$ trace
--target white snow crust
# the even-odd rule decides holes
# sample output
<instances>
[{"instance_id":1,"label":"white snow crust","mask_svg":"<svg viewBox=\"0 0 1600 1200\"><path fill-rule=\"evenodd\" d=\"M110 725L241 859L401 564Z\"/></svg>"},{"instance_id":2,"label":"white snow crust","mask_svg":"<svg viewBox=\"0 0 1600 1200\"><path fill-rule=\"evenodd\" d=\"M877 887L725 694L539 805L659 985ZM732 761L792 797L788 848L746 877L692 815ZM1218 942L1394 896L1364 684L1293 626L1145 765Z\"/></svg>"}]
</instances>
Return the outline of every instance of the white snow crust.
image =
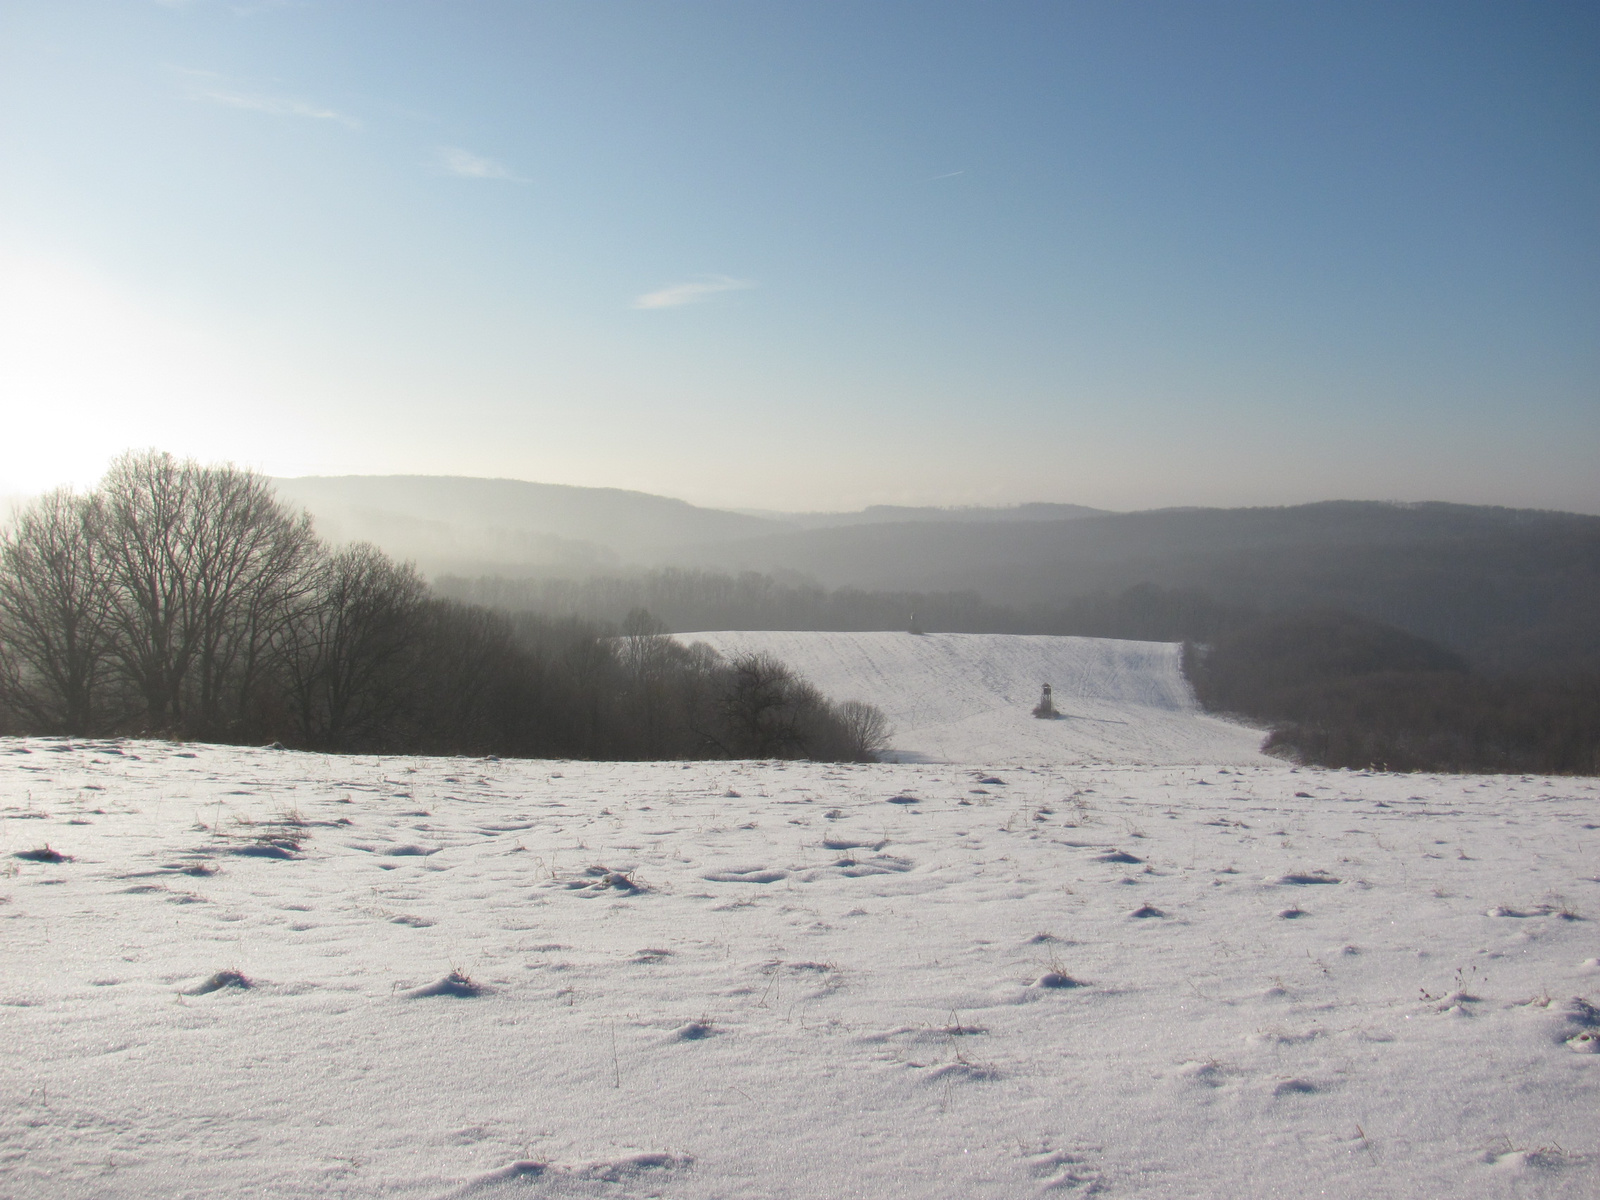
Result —
<instances>
[{"instance_id":1,"label":"white snow crust","mask_svg":"<svg viewBox=\"0 0 1600 1200\"><path fill-rule=\"evenodd\" d=\"M704 642L723 654L770 653L793 668L832 700L862 700L883 709L895 726L894 755L901 761L983 764L1028 763L1259 764L1263 733L1201 712L1182 673L1179 644L1040 635L721 631L678 635L681 642ZM1037 720L1030 716L1045 683L1051 684L1059 720Z\"/></svg>"},{"instance_id":2,"label":"white snow crust","mask_svg":"<svg viewBox=\"0 0 1600 1200\"><path fill-rule=\"evenodd\" d=\"M1591 1197L1600 1193L1600 784L1584 779L1375 775L1255 765L1003 767L765 763L630 764L354 757L163 743L0 739L0 1088L0 1197L354 1197L1003 1198L1056 1195L1166 1197Z\"/></svg>"}]
</instances>

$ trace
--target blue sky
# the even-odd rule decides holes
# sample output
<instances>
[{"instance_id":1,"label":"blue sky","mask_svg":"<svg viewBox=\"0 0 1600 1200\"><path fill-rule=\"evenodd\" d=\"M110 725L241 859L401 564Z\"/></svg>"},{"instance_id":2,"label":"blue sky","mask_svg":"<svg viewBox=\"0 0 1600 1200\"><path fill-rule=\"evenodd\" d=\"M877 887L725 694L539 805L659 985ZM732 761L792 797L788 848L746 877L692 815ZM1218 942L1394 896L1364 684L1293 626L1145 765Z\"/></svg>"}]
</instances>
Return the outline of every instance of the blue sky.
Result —
<instances>
[{"instance_id":1,"label":"blue sky","mask_svg":"<svg viewBox=\"0 0 1600 1200\"><path fill-rule=\"evenodd\" d=\"M1279 504L1340 497L1449 500L1600 511L1600 9L1589 3L1103 3L293 2L0 0L0 381L12 435L0 443L0 494L94 479L119 448L146 444L283 473L450 473L636 488L718 505L828 510L877 503Z\"/></svg>"}]
</instances>

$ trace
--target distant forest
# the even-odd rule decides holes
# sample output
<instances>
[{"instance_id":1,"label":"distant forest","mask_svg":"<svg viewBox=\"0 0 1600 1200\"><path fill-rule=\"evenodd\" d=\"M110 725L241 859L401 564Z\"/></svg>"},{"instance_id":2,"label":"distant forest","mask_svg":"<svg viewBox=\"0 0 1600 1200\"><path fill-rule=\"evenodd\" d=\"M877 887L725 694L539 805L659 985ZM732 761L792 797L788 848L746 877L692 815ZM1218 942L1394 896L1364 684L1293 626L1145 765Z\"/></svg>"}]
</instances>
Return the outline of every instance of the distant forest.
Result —
<instances>
[{"instance_id":1,"label":"distant forest","mask_svg":"<svg viewBox=\"0 0 1600 1200\"><path fill-rule=\"evenodd\" d=\"M0 732L79 735L126 734L231 742L274 742L317 750L596 758L785 757L870 761L886 742L883 714L865 704L833 704L781 663L758 655L725 661L703 647L681 647L645 612L626 614L613 630L580 620L506 614L432 595L417 571L364 544L332 550L316 539L309 518L282 506L266 478L231 467L209 467L148 451L118 458L99 487L85 496L58 490L30 504L0 536Z\"/></svg>"},{"instance_id":2,"label":"distant forest","mask_svg":"<svg viewBox=\"0 0 1600 1200\"><path fill-rule=\"evenodd\" d=\"M975 592L888 592L846 587L829 589L804 579L747 572L733 574L697 569L664 568L577 578L526 579L441 577L433 584L438 595L499 610L620 624L629 612L644 608L676 633L715 630L790 630L869 631L917 628L929 632L1061 634L1161 641L1207 640L1256 619L1261 614L1253 607L1223 604L1197 590L1139 584L1116 593L1101 591L1051 604L1019 609L986 602Z\"/></svg>"},{"instance_id":3,"label":"distant forest","mask_svg":"<svg viewBox=\"0 0 1600 1200\"><path fill-rule=\"evenodd\" d=\"M1273 612L1218 600L1195 588L1165 588L1149 583L1071 598L1059 605L1016 609L984 602L976 593L883 593L851 588L827 589L803 580L697 570L662 569L578 580L441 579L437 587L446 594L552 621L577 612L614 622L631 610L647 608L676 630L735 629L879 630L917 627L924 631L1052 634L1184 642L1186 673L1206 709L1270 727L1268 748L1311 765L1410 771L1600 773L1600 673L1582 669L1516 674L1477 669L1462 655L1382 622L1335 609L1296 609Z\"/></svg>"},{"instance_id":4,"label":"distant forest","mask_svg":"<svg viewBox=\"0 0 1600 1200\"><path fill-rule=\"evenodd\" d=\"M780 579L804 577L837 587L933 593L972 593L1023 616L1037 632L1068 632L1050 623L1079 596L1118 596L1140 583L1204 595L1222 604L1275 613L1329 607L1376 619L1447 646L1484 671L1530 673L1600 668L1600 517L1450 504L1391 504L1341 501L1279 508L1174 510L1088 515L1071 520L920 523L807 530L703 548L671 565L762 570Z\"/></svg>"},{"instance_id":5,"label":"distant forest","mask_svg":"<svg viewBox=\"0 0 1600 1200\"><path fill-rule=\"evenodd\" d=\"M1325 766L1405 771L1600 774L1600 675L1513 677L1476 674L1461 657L1430 642L1372 620L1341 612L1315 611L1271 616L1237 628L1209 645L1190 643L1185 647L1185 670L1204 707L1271 726L1266 748L1302 762Z\"/></svg>"}]
</instances>

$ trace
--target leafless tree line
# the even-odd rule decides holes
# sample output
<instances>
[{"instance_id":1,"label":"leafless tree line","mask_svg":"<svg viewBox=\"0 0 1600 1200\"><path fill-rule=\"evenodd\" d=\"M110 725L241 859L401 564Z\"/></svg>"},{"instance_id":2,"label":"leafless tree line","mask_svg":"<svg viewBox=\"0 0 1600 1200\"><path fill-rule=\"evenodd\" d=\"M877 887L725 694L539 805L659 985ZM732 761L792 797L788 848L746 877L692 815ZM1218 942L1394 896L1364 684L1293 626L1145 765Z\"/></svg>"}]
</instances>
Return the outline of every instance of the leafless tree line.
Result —
<instances>
[{"instance_id":1,"label":"leafless tree line","mask_svg":"<svg viewBox=\"0 0 1600 1200\"><path fill-rule=\"evenodd\" d=\"M1600 675L1575 673L1562 677L1512 677L1478 674L1459 654L1380 622L1332 610L1275 614L1226 634L1209 645L1187 644L1184 669L1202 703L1213 711L1241 716L1271 728L1266 748L1303 762L1320 766L1415 771L1593 774L1600 769Z\"/></svg>"},{"instance_id":2,"label":"leafless tree line","mask_svg":"<svg viewBox=\"0 0 1600 1200\"><path fill-rule=\"evenodd\" d=\"M151 450L120 456L97 488L85 495L59 489L28 505L0 535L0 730L77 735L128 733L222 741L270 741L329 750L550 755L598 758L799 757L867 760L883 749L888 734L881 713L862 705L833 706L781 664L762 657L725 662L704 646L682 646L643 610L630 614L619 637L581 621L507 615L434 597L415 570L364 544L331 550L318 540L308 517L285 509L263 476L231 466L205 466Z\"/></svg>"}]
</instances>

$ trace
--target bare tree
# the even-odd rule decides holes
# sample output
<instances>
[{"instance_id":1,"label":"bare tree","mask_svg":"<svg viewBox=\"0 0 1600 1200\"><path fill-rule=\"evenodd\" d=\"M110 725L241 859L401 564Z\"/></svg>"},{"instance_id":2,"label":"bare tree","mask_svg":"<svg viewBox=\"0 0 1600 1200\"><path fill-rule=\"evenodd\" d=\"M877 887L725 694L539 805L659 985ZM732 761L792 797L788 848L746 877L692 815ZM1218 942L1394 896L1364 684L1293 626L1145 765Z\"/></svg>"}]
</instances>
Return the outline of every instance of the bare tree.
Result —
<instances>
[{"instance_id":1,"label":"bare tree","mask_svg":"<svg viewBox=\"0 0 1600 1200\"><path fill-rule=\"evenodd\" d=\"M76 734L91 732L102 718L99 689L104 679L108 645L107 613L108 593L100 561L99 508L90 500L65 489L52 492L30 504L0 537L0 643L6 652L0 683L6 702L36 727Z\"/></svg>"},{"instance_id":2,"label":"bare tree","mask_svg":"<svg viewBox=\"0 0 1600 1200\"><path fill-rule=\"evenodd\" d=\"M101 485L103 545L110 587L112 632L119 667L143 699L146 725L157 730L170 728L181 716L183 683L196 647L194 578L196 550L192 527L197 468L158 451L127 453L115 460Z\"/></svg>"},{"instance_id":3,"label":"bare tree","mask_svg":"<svg viewBox=\"0 0 1600 1200\"><path fill-rule=\"evenodd\" d=\"M243 716L265 665L266 652L278 630L298 612L314 588L318 547L308 515L292 516L277 500L268 481L261 475L231 467L205 469L199 477L195 499L201 511L195 525L195 661L191 686L191 725L211 734Z\"/></svg>"},{"instance_id":4,"label":"bare tree","mask_svg":"<svg viewBox=\"0 0 1600 1200\"><path fill-rule=\"evenodd\" d=\"M414 749L424 753L488 753L504 746L509 728L526 707L530 658L515 643L508 618L484 608L461 605L449 600L429 599L421 608L416 653L409 655L408 683L416 696L412 710Z\"/></svg>"},{"instance_id":5,"label":"bare tree","mask_svg":"<svg viewBox=\"0 0 1600 1200\"><path fill-rule=\"evenodd\" d=\"M627 693L623 699L628 718L628 733L639 754L653 758L668 757L675 751L675 731L684 724L680 698L674 692L687 651L667 634L666 626L640 606L627 613L617 645Z\"/></svg>"},{"instance_id":6,"label":"bare tree","mask_svg":"<svg viewBox=\"0 0 1600 1200\"><path fill-rule=\"evenodd\" d=\"M623 666L633 684L641 687L654 677L659 676L669 656L667 627L642 607L635 607L627 613L622 625L621 658Z\"/></svg>"},{"instance_id":7,"label":"bare tree","mask_svg":"<svg viewBox=\"0 0 1600 1200\"><path fill-rule=\"evenodd\" d=\"M853 762L877 762L888 749L893 730L886 715L874 705L852 699L837 706L835 713L843 729L847 755Z\"/></svg>"},{"instance_id":8,"label":"bare tree","mask_svg":"<svg viewBox=\"0 0 1600 1200\"><path fill-rule=\"evenodd\" d=\"M259 474L231 466L207 467L159 451L126 453L113 462L100 488L102 549L108 577L113 644L121 669L143 698L147 725L155 729L182 728L216 735L244 707L274 633L307 590L316 547L308 516L292 517L276 499L268 481Z\"/></svg>"},{"instance_id":9,"label":"bare tree","mask_svg":"<svg viewBox=\"0 0 1600 1200\"><path fill-rule=\"evenodd\" d=\"M319 568L315 600L284 625L279 641L291 704L302 735L311 743L331 747L356 746L392 728L409 700L407 659L420 631L420 616L426 602L426 585L411 565L397 565L370 544L356 544L328 557Z\"/></svg>"},{"instance_id":10,"label":"bare tree","mask_svg":"<svg viewBox=\"0 0 1600 1200\"><path fill-rule=\"evenodd\" d=\"M786 757L805 753L805 744L795 700L797 681L791 670L779 660L767 654L744 654L733 659L729 668L728 687L722 698L721 708L726 730L726 747L736 756L758 758Z\"/></svg>"}]
</instances>

